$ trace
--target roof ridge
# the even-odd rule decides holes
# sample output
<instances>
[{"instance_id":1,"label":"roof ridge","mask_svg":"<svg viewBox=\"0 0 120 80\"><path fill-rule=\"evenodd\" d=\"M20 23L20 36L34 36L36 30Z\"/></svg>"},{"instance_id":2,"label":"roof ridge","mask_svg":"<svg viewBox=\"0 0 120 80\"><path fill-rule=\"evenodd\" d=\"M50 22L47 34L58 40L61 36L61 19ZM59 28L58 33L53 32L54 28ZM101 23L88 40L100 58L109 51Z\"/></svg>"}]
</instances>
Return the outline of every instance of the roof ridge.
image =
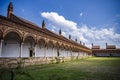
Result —
<instances>
[{"instance_id":1,"label":"roof ridge","mask_svg":"<svg viewBox=\"0 0 120 80\"><path fill-rule=\"evenodd\" d=\"M31 25L34 26L41 28L39 26L34 23L30 21L20 17L13 14L10 15L12 16L11 19L14 20L14 17L18 20Z\"/></svg>"}]
</instances>

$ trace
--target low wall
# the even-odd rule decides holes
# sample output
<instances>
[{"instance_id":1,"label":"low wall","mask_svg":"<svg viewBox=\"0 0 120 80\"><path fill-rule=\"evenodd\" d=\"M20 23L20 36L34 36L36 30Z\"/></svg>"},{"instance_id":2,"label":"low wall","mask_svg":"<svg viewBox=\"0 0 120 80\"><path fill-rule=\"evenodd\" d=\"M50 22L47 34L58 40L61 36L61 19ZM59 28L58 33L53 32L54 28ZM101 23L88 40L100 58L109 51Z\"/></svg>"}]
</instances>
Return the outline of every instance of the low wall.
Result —
<instances>
[{"instance_id":1,"label":"low wall","mask_svg":"<svg viewBox=\"0 0 120 80\"><path fill-rule=\"evenodd\" d=\"M94 53L93 55L97 57L120 57L120 53Z\"/></svg>"},{"instance_id":2,"label":"low wall","mask_svg":"<svg viewBox=\"0 0 120 80\"><path fill-rule=\"evenodd\" d=\"M31 57L27 58L29 57L19 58L20 57L16 58L0 58L0 68L15 68L19 66L24 67L24 66L35 65L42 64L55 63L63 62L73 60L79 59L83 58L83 56L75 57L77 56L73 56L71 57Z\"/></svg>"}]
</instances>

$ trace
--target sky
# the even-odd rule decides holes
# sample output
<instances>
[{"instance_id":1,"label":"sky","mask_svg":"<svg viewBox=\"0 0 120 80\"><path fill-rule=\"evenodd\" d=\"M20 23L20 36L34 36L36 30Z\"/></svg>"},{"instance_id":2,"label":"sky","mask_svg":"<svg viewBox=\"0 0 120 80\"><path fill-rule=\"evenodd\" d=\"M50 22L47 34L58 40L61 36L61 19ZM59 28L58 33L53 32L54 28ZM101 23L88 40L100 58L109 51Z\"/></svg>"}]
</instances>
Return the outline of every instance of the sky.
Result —
<instances>
[{"instance_id":1,"label":"sky","mask_svg":"<svg viewBox=\"0 0 120 80\"><path fill-rule=\"evenodd\" d=\"M0 15L6 16L7 14L7 10L8 4L12 1L14 7L14 11L13 13L18 16L30 21L36 24L40 27L41 27L42 21L45 20L47 29L48 29L58 34L60 28L62 31L62 36L63 34L67 39L70 34L72 38L74 41L77 37L78 44L81 41L87 45L85 46L91 47L91 43L93 43L95 45L99 45L102 47L100 48L105 48L105 44L106 42L111 45L116 45L116 47L120 48L120 0L0 0Z\"/></svg>"}]
</instances>

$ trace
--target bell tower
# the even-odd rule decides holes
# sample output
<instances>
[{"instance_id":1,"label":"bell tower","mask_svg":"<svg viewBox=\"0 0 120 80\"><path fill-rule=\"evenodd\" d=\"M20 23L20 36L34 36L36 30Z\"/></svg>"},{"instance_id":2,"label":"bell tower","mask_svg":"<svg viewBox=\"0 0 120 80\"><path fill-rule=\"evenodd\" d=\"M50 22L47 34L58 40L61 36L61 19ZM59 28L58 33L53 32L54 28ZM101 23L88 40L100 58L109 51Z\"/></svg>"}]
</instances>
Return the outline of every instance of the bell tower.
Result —
<instances>
[{"instance_id":1,"label":"bell tower","mask_svg":"<svg viewBox=\"0 0 120 80\"><path fill-rule=\"evenodd\" d=\"M13 5L11 1L8 6L7 12L7 16L9 19L12 12L13 14Z\"/></svg>"}]
</instances>

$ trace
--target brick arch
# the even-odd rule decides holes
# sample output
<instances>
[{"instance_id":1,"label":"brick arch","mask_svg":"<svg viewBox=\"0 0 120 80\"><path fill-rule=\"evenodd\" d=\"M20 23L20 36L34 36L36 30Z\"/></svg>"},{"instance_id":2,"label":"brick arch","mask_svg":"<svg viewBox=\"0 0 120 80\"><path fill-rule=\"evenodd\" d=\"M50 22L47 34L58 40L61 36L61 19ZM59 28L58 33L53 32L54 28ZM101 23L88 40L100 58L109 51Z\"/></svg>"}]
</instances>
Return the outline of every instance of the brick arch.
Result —
<instances>
[{"instance_id":1,"label":"brick arch","mask_svg":"<svg viewBox=\"0 0 120 80\"><path fill-rule=\"evenodd\" d=\"M42 47L46 47L46 43L47 43L45 39L44 38L40 38L38 41L38 44Z\"/></svg>"},{"instance_id":2,"label":"brick arch","mask_svg":"<svg viewBox=\"0 0 120 80\"><path fill-rule=\"evenodd\" d=\"M77 50L77 48L75 46L74 49L75 53Z\"/></svg>"},{"instance_id":3,"label":"brick arch","mask_svg":"<svg viewBox=\"0 0 120 80\"><path fill-rule=\"evenodd\" d=\"M79 50L80 49L76 48L76 51L79 52Z\"/></svg>"},{"instance_id":4,"label":"brick arch","mask_svg":"<svg viewBox=\"0 0 120 80\"><path fill-rule=\"evenodd\" d=\"M72 50L71 46L68 46L68 50L71 51Z\"/></svg>"},{"instance_id":5,"label":"brick arch","mask_svg":"<svg viewBox=\"0 0 120 80\"><path fill-rule=\"evenodd\" d=\"M22 56L25 57L31 57L35 56L35 40L33 36L32 35L28 35L28 34L24 36L23 39L23 44L22 49L23 53Z\"/></svg>"},{"instance_id":6,"label":"brick arch","mask_svg":"<svg viewBox=\"0 0 120 80\"><path fill-rule=\"evenodd\" d=\"M64 44L61 44L60 47L61 49L65 49L65 48Z\"/></svg>"},{"instance_id":7,"label":"brick arch","mask_svg":"<svg viewBox=\"0 0 120 80\"><path fill-rule=\"evenodd\" d=\"M3 38L4 40L5 36L12 32L17 34L20 38L21 41L22 39L22 35L18 30L12 29L8 29L10 30L6 30L3 34Z\"/></svg>"},{"instance_id":8,"label":"brick arch","mask_svg":"<svg viewBox=\"0 0 120 80\"><path fill-rule=\"evenodd\" d=\"M67 44L65 47L66 50L69 50L69 46Z\"/></svg>"},{"instance_id":9,"label":"brick arch","mask_svg":"<svg viewBox=\"0 0 120 80\"><path fill-rule=\"evenodd\" d=\"M4 39L3 37L4 40L2 50L2 54L0 54L4 57L19 57L20 56L19 52L20 54L20 45L21 39L19 34L20 33L12 30L10 30L5 33L7 34L4 34Z\"/></svg>"},{"instance_id":10,"label":"brick arch","mask_svg":"<svg viewBox=\"0 0 120 80\"><path fill-rule=\"evenodd\" d=\"M72 51L74 52L75 51L75 47L72 47Z\"/></svg>"},{"instance_id":11,"label":"brick arch","mask_svg":"<svg viewBox=\"0 0 120 80\"><path fill-rule=\"evenodd\" d=\"M36 44L36 40L34 35L30 34L26 34L23 39L23 43L24 42L26 38L31 37Z\"/></svg>"},{"instance_id":12,"label":"brick arch","mask_svg":"<svg viewBox=\"0 0 120 80\"><path fill-rule=\"evenodd\" d=\"M49 40L47 43L47 47L52 48L54 47L54 45L53 41Z\"/></svg>"},{"instance_id":13,"label":"brick arch","mask_svg":"<svg viewBox=\"0 0 120 80\"><path fill-rule=\"evenodd\" d=\"M71 50L69 48L71 47L67 45L66 48L67 50Z\"/></svg>"},{"instance_id":14,"label":"brick arch","mask_svg":"<svg viewBox=\"0 0 120 80\"><path fill-rule=\"evenodd\" d=\"M56 41L55 46L58 50L60 47L60 46L59 42L57 42Z\"/></svg>"}]
</instances>

